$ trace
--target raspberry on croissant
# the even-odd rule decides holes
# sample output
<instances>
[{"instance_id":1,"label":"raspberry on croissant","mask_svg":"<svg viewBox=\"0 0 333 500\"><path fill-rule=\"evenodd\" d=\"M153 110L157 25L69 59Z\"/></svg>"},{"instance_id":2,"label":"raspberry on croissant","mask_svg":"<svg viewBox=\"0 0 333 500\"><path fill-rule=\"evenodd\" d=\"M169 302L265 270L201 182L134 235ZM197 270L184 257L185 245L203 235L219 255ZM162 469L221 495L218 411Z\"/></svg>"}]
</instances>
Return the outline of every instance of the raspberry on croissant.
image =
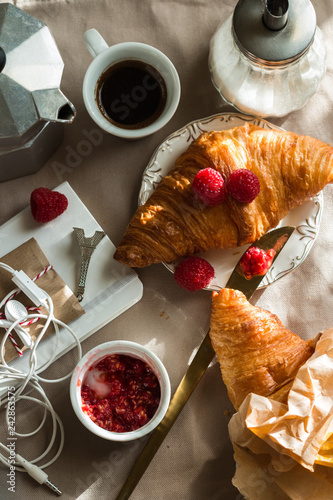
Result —
<instances>
[{"instance_id":1,"label":"raspberry on croissant","mask_svg":"<svg viewBox=\"0 0 333 500\"><path fill-rule=\"evenodd\" d=\"M227 388L229 398L237 411L247 394L254 393L280 401L286 402L291 385L299 369L314 352L316 340L305 341L285 327L276 315L259 307L250 304L242 292L231 289L222 288L218 293L213 291L210 330L210 337L220 365L223 380Z\"/></svg>"},{"instance_id":2,"label":"raspberry on croissant","mask_svg":"<svg viewBox=\"0 0 333 500\"><path fill-rule=\"evenodd\" d=\"M323 189L327 183L333 182L333 148L320 140L290 132L263 129L251 123L230 130L202 133L178 159L174 167L162 180L145 204L138 208L131 220L114 256L116 260L132 267L144 267L156 263L173 261L180 257L187 256L210 249L232 248L253 242L276 225L294 208L302 204ZM249 169L257 175L260 183L260 192L252 203L242 203L229 196L217 206L206 206L197 199L192 188L193 179L199 170L208 167L212 168L220 172L225 182L234 170L242 168Z\"/></svg>"}]
</instances>

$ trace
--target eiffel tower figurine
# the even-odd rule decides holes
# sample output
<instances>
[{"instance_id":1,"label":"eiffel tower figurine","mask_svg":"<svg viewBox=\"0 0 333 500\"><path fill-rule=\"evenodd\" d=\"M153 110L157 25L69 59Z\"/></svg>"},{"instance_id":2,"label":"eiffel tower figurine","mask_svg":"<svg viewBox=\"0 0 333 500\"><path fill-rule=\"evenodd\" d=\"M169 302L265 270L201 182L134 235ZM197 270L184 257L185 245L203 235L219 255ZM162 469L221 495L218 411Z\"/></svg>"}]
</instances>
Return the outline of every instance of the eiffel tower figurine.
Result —
<instances>
[{"instance_id":1,"label":"eiffel tower figurine","mask_svg":"<svg viewBox=\"0 0 333 500\"><path fill-rule=\"evenodd\" d=\"M81 257L80 268L80 275L78 288L77 293L77 297L80 303L82 301L84 293L87 275L90 259L94 251L98 245L105 235L104 231L96 231L92 237L86 237L83 229L74 227L74 231L80 248Z\"/></svg>"}]
</instances>

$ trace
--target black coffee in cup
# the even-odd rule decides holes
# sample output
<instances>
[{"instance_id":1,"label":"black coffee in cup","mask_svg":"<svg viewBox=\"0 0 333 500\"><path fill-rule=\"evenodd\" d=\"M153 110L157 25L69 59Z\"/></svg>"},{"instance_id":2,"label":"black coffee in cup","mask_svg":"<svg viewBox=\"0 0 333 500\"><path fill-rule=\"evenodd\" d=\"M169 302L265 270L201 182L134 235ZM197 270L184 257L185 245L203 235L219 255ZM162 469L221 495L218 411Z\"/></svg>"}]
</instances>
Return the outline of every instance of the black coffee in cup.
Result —
<instances>
[{"instance_id":1,"label":"black coffee in cup","mask_svg":"<svg viewBox=\"0 0 333 500\"><path fill-rule=\"evenodd\" d=\"M151 65L142 61L129 59L116 63L103 72L98 81L96 87L96 99L98 107L103 115L109 122L118 127L126 129L138 129L146 127L154 122L162 113L165 107L167 98L167 91L166 84L161 74Z\"/></svg>"}]
</instances>

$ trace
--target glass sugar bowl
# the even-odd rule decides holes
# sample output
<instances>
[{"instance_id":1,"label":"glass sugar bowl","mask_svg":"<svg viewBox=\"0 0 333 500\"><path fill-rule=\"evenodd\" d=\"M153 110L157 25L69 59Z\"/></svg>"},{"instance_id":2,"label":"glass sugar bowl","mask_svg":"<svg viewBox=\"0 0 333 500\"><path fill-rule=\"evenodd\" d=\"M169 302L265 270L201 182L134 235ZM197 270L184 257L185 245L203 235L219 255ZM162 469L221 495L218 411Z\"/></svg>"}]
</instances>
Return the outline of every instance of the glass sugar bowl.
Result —
<instances>
[{"instance_id":1,"label":"glass sugar bowl","mask_svg":"<svg viewBox=\"0 0 333 500\"><path fill-rule=\"evenodd\" d=\"M223 99L241 112L262 117L274 116L281 117L304 106L308 100L316 91L325 73L326 67L326 51L322 33L316 24L316 15L310 0L289 1L285 0L239 0L233 13L219 26L210 43L209 65L213 82Z\"/></svg>"}]
</instances>

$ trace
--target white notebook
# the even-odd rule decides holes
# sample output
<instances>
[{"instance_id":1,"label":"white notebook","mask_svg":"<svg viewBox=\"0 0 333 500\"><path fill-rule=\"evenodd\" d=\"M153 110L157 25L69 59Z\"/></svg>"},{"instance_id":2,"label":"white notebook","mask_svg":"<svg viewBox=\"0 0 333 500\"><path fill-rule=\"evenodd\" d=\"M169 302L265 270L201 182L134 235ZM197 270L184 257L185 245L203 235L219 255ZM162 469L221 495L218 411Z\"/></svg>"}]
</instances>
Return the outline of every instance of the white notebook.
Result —
<instances>
[{"instance_id":1,"label":"white notebook","mask_svg":"<svg viewBox=\"0 0 333 500\"><path fill-rule=\"evenodd\" d=\"M84 228L85 236L92 236L96 230L103 230L86 207L66 181L53 190L66 194L68 201L68 207L66 211L54 220L46 224L40 224L34 221L29 206L0 227L0 258L31 238L35 238L50 263L75 295L79 280L80 250L72 227ZM69 325L81 341L95 332L139 301L142 296L143 287L135 271L119 263L112 258L116 247L106 235L95 250L91 258L88 271L84 296L81 305L87 312ZM76 345L69 333L61 331L57 359ZM47 361L54 335L41 342L37 349L39 365ZM23 356L12 361L11 365L23 370L28 367L29 350Z\"/></svg>"}]
</instances>

